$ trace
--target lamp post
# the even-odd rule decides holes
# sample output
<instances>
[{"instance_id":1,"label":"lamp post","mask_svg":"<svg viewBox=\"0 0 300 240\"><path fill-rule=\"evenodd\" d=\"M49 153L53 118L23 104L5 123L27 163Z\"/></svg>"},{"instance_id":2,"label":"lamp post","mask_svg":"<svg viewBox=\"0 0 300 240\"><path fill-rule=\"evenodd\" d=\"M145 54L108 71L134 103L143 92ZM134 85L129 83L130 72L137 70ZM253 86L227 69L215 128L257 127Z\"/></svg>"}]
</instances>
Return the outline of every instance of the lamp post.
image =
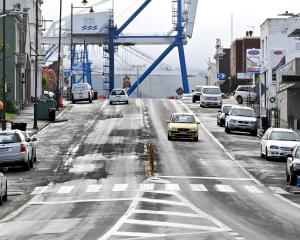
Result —
<instances>
[{"instance_id":1,"label":"lamp post","mask_svg":"<svg viewBox=\"0 0 300 240\"><path fill-rule=\"evenodd\" d=\"M62 0L60 0L59 21L59 35L58 52L57 70L57 77L56 100L56 107L57 111L59 109L60 91L60 74L61 56L61 32L62 12Z\"/></svg>"},{"instance_id":2,"label":"lamp post","mask_svg":"<svg viewBox=\"0 0 300 240\"><path fill-rule=\"evenodd\" d=\"M3 67L2 71L3 75L3 89L2 95L3 93L3 98L2 123L2 130L6 130L6 81L5 77L6 73L6 36L6 16L5 18L6 10L6 0L3 0L3 16L4 14L3 21L3 30L2 28L3 34L3 50L2 48L3 53L3 57L2 61Z\"/></svg>"},{"instance_id":3,"label":"lamp post","mask_svg":"<svg viewBox=\"0 0 300 240\"><path fill-rule=\"evenodd\" d=\"M74 8L73 3L71 3L71 68L70 66L71 72L71 89L72 89L74 78L73 74L73 70L74 56L75 48L75 46L73 51L73 47L74 43L73 40L73 9L79 9L88 8L90 9L89 13L94 13L94 10L92 6L90 7L75 7ZM83 83L84 81L84 69L85 71L84 65L85 65L83 62ZM84 53L83 60L85 56L85 37L84 39ZM85 0L83 0L82 3L84 5L86 5L88 2Z\"/></svg>"}]
</instances>

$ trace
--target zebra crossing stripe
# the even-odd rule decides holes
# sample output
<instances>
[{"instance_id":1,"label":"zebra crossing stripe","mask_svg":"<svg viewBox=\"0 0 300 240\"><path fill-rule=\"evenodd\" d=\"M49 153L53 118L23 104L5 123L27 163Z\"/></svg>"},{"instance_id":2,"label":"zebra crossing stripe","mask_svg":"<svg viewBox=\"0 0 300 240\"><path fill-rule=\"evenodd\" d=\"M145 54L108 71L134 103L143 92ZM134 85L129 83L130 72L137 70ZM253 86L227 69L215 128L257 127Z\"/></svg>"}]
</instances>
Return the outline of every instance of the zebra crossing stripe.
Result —
<instances>
[{"instance_id":1,"label":"zebra crossing stripe","mask_svg":"<svg viewBox=\"0 0 300 240\"><path fill-rule=\"evenodd\" d=\"M237 192L229 185L225 185L217 184L216 186L215 184L215 189L220 192L226 192L230 193Z\"/></svg>"},{"instance_id":2,"label":"zebra crossing stripe","mask_svg":"<svg viewBox=\"0 0 300 240\"><path fill-rule=\"evenodd\" d=\"M190 184L190 186L192 190L192 191L207 192L208 191L206 187L202 184Z\"/></svg>"},{"instance_id":3,"label":"zebra crossing stripe","mask_svg":"<svg viewBox=\"0 0 300 240\"><path fill-rule=\"evenodd\" d=\"M114 184L114 186L112 190L113 191L115 192L126 191L126 190L128 186L128 184Z\"/></svg>"},{"instance_id":4,"label":"zebra crossing stripe","mask_svg":"<svg viewBox=\"0 0 300 240\"><path fill-rule=\"evenodd\" d=\"M153 191L154 189L154 184L140 184L140 190L145 191Z\"/></svg>"},{"instance_id":5,"label":"zebra crossing stripe","mask_svg":"<svg viewBox=\"0 0 300 240\"><path fill-rule=\"evenodd\" d=\"M99 192L101 190L102 186L103 185L88 185L88 186L86 190L87 193L92 193Z\"/></svg>"},{"instance_id":6,"label":"zebra crossing stripe","mask_svg":"<svg viewBox=\"0 0 300 240\"><path fill-rule=\"evenodd\" d=\"M165 184L165 190L168 191L180 191L180 188L178 184Z\"/></svg>"},{"instance_id":7,"label":"zebra crossing stripe","mask_svg":"<svg viewBox=\"0 0 300 240\"><path fill-rule=\"evenodd\" d=\"M57 192L59 194L67 194L71 192L74 188L74 186L61 186Z\"/></svg>"}]
</instances>

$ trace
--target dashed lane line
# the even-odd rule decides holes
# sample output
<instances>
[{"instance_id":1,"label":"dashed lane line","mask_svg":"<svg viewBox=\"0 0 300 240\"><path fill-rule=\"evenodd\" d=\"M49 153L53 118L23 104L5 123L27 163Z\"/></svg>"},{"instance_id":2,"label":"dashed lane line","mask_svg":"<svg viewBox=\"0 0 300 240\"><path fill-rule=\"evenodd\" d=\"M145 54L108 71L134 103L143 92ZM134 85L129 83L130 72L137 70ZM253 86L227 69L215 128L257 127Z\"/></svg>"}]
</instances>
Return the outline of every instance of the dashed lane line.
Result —
<instances>
[{"instance_id":1,"label":"dashed lane line","mask_svg":"<svg viewBox=\"0 0 300 240\"><path fill-rule=\"evenodd\" d=\"M245 185L244 187L247 191L251 193L254 193L259 194L264 192L262 191L255 186Z\"/></svg>"},{"instance_id":2,"label":"dashed lane line","mask_svg":"<svg viewBox=\"0 0 300 240\"><path fill-rule=\"evenodd\" d=\"M190 184L191 190L193 191L202 192L206 192L209 190L202 184Z\"/></svg>"},{"instance_id":3,"label":"dashed lane line","mask_svg":"<svg viewBox=\"0 0 300 240\"><path fill-rule=\"evenodd\" d=\"M215 186L216 190L220 192L222 192L231 193L236 192L231 186L227 185L218 184L216 185Z\"/></svg>"}]
</instances>

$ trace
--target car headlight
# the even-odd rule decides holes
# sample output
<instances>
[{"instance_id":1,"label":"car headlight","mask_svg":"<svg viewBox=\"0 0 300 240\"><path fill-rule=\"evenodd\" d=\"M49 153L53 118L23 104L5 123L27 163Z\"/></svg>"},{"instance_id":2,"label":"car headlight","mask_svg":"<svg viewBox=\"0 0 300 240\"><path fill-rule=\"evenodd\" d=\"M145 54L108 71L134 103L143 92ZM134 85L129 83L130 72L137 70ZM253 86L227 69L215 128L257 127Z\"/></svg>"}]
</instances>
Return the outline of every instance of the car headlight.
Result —
<instances>
[{"instance_id":1,"label":"car headlight","mask_svg":"<svg viewBox=\"0 0 300 240\"><path fill-rule=\"evenodd\" d=\"M229 121L232 123L237 123L237 121L232 119Z\"/></svg>"},{"instance_id":2,"label":"car headlight","mask_svg":"<svg viewBox=\"0 0 300 240\"><path fill-rule=\"evenodd\" d=\"M170 127L170 130L173 131L177 131L177 128L173 127Z\"/></svg>"},{"instance_id":3,"label":"car headlight","mask_svg":"<svg viewBox=\"0 0 300 240\"><path fill-rule=\"evenodd\" d=\"M250 122L251 125L255 125L256 123L256 121L254 121Z\"/></svg>"},{"instance_id":4,"label":"car headlight","mask_svg":"<svg viewBox=\"0 0 300 240\"><path fill-rule=\"evenodd\" d=\"M204 99L202 100L207 100L207 97L205 96L201 97Z\"/></svg>"},{"instance_id":5,"label":"car headlight","mask_svg":"<svg viewBox=\"0 0 300 240\"><path fill-rule=\"evenodd\" d=\"M191 128L190 131L194 132L198 130L195 126L194 128Z\"/></svg>"},{"instance_id":6,"label":"car headlight","mask_svg":"<svg viewBox=\"0 0 300 240\"><path fill-rule=\"evenodd\" d=\"M270 149L279 149L279 147L274 145L272 145L271 144Z\"/></svg>"}]
</instances>

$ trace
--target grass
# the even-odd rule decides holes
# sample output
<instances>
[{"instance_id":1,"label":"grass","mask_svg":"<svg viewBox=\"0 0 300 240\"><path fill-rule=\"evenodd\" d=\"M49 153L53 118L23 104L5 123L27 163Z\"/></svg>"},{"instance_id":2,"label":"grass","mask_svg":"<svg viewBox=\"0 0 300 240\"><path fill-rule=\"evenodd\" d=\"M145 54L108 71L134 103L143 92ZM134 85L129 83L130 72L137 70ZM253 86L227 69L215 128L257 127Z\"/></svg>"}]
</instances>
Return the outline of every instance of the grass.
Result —
<instances>
[{"instance_id":1,"label":"grass","mask_svg":"<svg viewBox=\"0 0 300 240\"><path fill-rule=\"evenodd\" d=\"M17 116L17 114L11 113L6 113L6 120L12 120L16 117L14 116Z\"/></svg>"}]
</instances>

